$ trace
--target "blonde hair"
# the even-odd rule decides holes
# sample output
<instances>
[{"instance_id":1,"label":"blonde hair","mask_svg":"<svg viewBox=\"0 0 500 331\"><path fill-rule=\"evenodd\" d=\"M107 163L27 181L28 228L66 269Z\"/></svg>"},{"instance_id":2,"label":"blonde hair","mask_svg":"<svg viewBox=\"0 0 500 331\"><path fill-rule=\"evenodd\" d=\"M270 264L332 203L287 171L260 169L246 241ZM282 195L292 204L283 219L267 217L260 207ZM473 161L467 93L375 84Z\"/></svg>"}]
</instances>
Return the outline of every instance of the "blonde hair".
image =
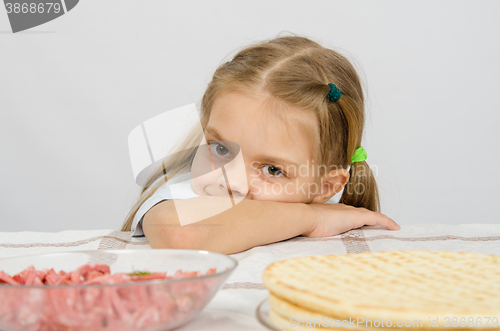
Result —
<instances>
[{"instance_id":1,"label":"blonde hair","mask_svg":"<svg viewBox=\"0 0 500 331\"><path fill-rule=\"evenodd\" d=\"M360 80L353 66L344 56L333 50L323 47L313 40L299 36L286 36L260 42L245 48L237 53L232 60L218 67L202 98L200 125L204 131L209 120L213 102L221 93L236 90L258 89L269 94L283 103L315 113L319 127L319 163L324 166L318 175L324 175L324 169L330 167L347 168L355 151L361 144L364 125L364 96ZM173 156L169 158L152 174L144 187L138 200L130 211L121 230L130 231L133 220L142 203L170 178L189 171L196 150L187 146L197 146L204 134L194 129ZM380 211L380 206L377 185L370 167L365 161L351 164L350 177L339 202L357 207L362 207L374 211ZM335 84L341 92L341 98L335 102L329 100L327 96L330 91L329 83Z\"/></svg>"}]
</instances>

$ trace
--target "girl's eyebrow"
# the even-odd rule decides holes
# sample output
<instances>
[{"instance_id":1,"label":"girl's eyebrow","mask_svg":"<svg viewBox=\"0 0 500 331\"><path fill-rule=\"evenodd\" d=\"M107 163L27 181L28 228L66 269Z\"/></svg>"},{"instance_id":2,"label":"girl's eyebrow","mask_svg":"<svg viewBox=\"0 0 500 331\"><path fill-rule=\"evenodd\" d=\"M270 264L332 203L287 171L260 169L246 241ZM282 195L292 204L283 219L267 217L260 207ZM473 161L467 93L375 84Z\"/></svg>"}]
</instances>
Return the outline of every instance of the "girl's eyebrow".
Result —
<instances>
[{"instance_id":1,"label":"girl's eyebrow","mask_svg":"<svg viewBox=\"0 0 500 331\"><path fill-rule=\"evenodd\" d=\"M205 134L208 133L209 133L214 136L214 137L220 141L225 141L227 140L223 139L216 129L211 127L207 126L205 130Z\"/></svg>"},{"instance_id":2,"label":"girl's eyebrow","mask_svg":"<svg viewBox=\"0 0 500 331\"><path fill-rule=\"evenodd\" d=\"M257 159L263 160L261 161L267 162L273 165L273 166L280 165L285 165L299 167L299 165L285 158L274 156L263 155Z\"/></svg>"},{"instance_id":3,"label":"girl's eyebrow","mask_svg":"<svg viewBox=\"0 0 500 331\"><path fill-rule=\"evenodd\" d=\"M257 159L277 165L281 164L285 165L289 165L298 167L299 165L296 163L283 157L281 157L274 155L260 155ZM205 130L205 134L208 133L215 137L218 141L229 141L224 139L223 139L219 133L215 128L208 126L207 126Z\"/></svg>"}]
</instances>

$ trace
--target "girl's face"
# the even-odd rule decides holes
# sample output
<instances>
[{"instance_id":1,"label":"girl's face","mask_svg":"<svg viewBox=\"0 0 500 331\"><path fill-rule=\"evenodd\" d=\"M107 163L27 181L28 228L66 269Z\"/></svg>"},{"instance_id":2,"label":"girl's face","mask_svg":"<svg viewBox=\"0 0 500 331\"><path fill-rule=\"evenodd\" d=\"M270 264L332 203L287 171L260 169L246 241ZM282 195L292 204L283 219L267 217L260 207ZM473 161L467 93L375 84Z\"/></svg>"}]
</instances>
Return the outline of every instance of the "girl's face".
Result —
<instances>
[{"instance_id":1,"label":"girl's face","mask_svg":"<svg viewBox=\"0 0 500 331\"><path fill-rule=\"evenodd\" d=\"M196 195L227 196L230 191L235 199L247 198L257 200L267 200L283 202L295 202L312 203L315 194L321 191L315 158L319 149L315 142L318 141L317 121L313 113L283 105L268 95L232 91L223 93L214 101L209 121L204 132L206 137L201 146L206 143L203 149L199 150L193 162L192 179L192 187ZM194 171L194 165L204 161L209 165L203 173ZM283 120L276 113L281 111L287 119Z\"/></svg>"}]
</instances>

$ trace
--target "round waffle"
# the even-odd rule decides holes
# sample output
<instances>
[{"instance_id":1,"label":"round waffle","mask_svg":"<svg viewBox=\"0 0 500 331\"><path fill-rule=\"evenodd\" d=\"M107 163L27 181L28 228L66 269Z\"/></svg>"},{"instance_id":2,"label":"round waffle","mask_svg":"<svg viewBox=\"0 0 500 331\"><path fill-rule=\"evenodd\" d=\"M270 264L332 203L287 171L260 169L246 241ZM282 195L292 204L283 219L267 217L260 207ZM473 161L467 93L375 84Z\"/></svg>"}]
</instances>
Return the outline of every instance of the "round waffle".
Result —
<instances>
[{"instance_id":1,"label":"round waffle","mask_svg":"<svg viewBox=\"0 0 500 331\"><path fill-rule=\"evenodd\" d=\"M413 319L406 327L403 320L400 326L396 325L388 326L386 321L381 320L377 321L373 320L370 322L361 318L353 318L341 320L331 316L326 316L317 312L302 308L284 300L270 293L269 298L269 302L271 309L269 312L269 319L273 325L281 330L287 330L294 331L298 329L303 330L367 331L371 331L373 327L385 329L394 328L398 331L403 331L419 329L423 331L438 330L442 330L434 325L438 325L434 322L430 328L429 321L420 323ZM490 320L489 323L494 328L488 328L487 331L496 331L500 329L494 326L499 324ZM460 328L460 331L478 331L478 328ZM445 329L452 330L456 328L450 326Z\"/></svg>"},{"instance_id":2,"label":"round waffle","mask_svg":"<svg viewBox=\"0 0 500 331\"><path fill-rule=\"evenodd\" d=\"M363 330L368 328L425 329L473 329L499 329L500 313L500 257L495 255L445 251L406 250L369 253L299 257L275 262L268 266L263 275L263 284L270 292L271 317L278 321L280 317L290 326L290 318L308 317L312 320L318 317L324 317L341 320L359 319L378 321L378 327L372 324L343 325L337 329L350 330Z\"/></svg>"}]
</instances>

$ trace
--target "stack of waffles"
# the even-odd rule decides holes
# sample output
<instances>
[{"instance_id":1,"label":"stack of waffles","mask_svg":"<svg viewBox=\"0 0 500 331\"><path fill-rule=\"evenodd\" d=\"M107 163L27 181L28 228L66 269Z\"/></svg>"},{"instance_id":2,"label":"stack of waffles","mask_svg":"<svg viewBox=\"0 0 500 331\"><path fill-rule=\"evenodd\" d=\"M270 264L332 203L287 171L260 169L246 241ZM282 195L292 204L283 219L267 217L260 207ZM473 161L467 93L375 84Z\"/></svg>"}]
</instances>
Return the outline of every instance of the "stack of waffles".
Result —
<instances>
[{"instance_id":1,"label":"stack of waffles","mask_svg":"<svg viewBox=\"0 0 500 331\"><path fill-rule=\"evenodd\" d=\"M500 330L500 256L485 254L445 251L406 250L353 254L309 256L293 258L275 262L269 265L263 274L263 284L269 291L269 320L278 330L360 330L383 329L436 331L451 330Z\"/></svg>"}]
</instances>

